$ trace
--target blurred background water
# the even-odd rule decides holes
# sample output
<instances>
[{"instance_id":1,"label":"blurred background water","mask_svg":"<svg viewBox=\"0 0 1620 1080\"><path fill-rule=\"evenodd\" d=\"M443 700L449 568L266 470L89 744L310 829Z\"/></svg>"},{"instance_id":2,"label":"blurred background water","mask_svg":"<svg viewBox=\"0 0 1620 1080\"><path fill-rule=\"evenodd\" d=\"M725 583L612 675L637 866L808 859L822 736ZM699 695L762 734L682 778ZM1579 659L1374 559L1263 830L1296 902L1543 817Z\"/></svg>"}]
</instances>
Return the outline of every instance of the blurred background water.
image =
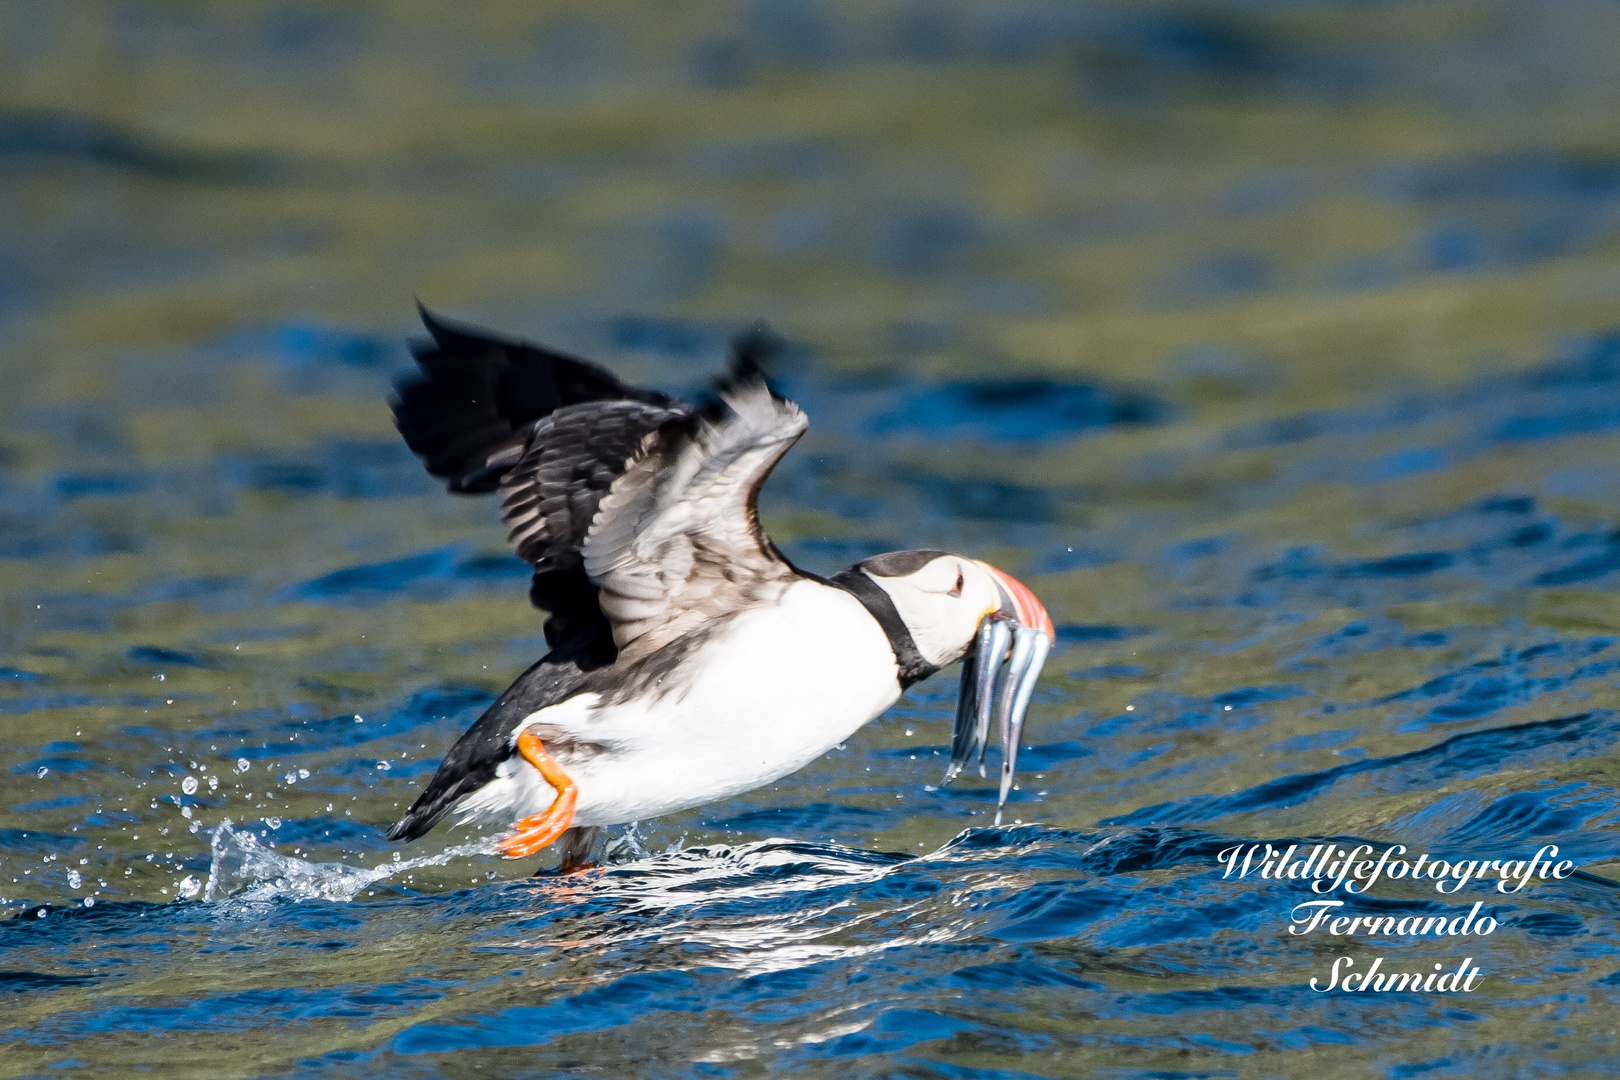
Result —
<instances>
[{"instance_id":1,"label":"blurred background water","mask_svg":"<svg viewBox=\"0 0 1620 1080\"><path fill-rule=\"evenodd\" d=\"M832 1077L1549 1076L1619 1071L1615 750L1620 734L1620 7L1596 0L1339 3L818 0L598 5L14 0L0 12L0 872L1 1074L151 1071L163 1076L752 1076L777 1071ZM543 645L489 501L452 499L427 478L392 431L384 397L413 328L411 301L597 357L626 377L685 394L701 389L734 331L765 318L793 344L779 374L814 426L765 491L767 526L796 561L824 573L882 549L933 546L990 558L1036 588L1061 631L1033 710L1011 828L990 829L994 787L971 777L939 791L955 679L936 676L828 759L766 790L640 826L595 876L534 879L449 829L401 852L382 837L455 737ZM1588 875L1510 895L1381 886L1370 908L1448 914L1482 900L1502 929L1466 944L1289 937L1298 883L1222 880L1213 855L1233 842L1390 841L1450 856L1517 858L1554 843ZM1306 987L1342 953L1409 971L1472 957L1487 974L1472 995L1321 995Z\"/></svg>"}]
</instances>

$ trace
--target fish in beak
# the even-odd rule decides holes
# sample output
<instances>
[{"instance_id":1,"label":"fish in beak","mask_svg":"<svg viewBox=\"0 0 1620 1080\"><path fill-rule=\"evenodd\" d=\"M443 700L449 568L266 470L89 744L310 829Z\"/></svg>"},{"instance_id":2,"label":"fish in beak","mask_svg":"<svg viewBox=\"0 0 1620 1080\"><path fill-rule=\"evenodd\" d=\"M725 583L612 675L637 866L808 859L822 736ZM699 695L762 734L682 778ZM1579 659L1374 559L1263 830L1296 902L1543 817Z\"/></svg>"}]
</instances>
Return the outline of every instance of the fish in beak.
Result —
<instances>
[{"instance_id":1,"label":"fish in beak","mask_svg":"<svg viewBox=\"0 0 1620 1080\"><path fill-rule=\"evenodd\" d=\"M1026 586L996 568L975 560L997 585L1002 605L980 621L973 653L963 660L960 692L952 739L952 755L944 783L954 780L977 751L980 775L985 776L984 757L992 711L997 714L1002 754L1000 787L995 824L1000 826L1003 808L1011 790L1025 715L1044 662L1055 641L1055 628L1043 605Z\"/></svg>"}]
</instances>

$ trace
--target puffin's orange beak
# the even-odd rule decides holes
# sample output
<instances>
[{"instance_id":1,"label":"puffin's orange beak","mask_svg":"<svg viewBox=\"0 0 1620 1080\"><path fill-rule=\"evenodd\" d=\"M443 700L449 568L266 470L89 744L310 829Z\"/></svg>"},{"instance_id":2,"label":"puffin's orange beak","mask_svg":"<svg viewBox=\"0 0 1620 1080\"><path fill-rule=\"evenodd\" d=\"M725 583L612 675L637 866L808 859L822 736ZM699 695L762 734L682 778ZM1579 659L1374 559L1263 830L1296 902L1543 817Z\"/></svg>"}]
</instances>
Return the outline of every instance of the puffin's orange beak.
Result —
<instances>
[{"instance_id":1,"label":"puffin's orange beak","mask_svg":"<svg viewBox=\"0 0 1620 1080\"><path fill-rule=\"evenodd\" d=\"M975 560L978 565L990 574L1001 590L1003 599L1002 613L1014 619L1021 625L1045 634L1050 640L1055 640L1055 629L1049 614L1041 603L1027 587L1010 575L984 562Z\"/></svg>"},{"instance_id":2,"label":"puffin's orange beak","mask_svg":"<svg viewBox=\"0 0 1620 1080\"><path fill-rule=\"evenodd\" d=\"M1043 663L1055 641L1055 629L1048 612L1029 589L1009 575L985 563L975 562L991 576L1001 595L1001 606L985 615L980 624L973 657L964 661L959 701L952 742L952 759L946 775L946 783L956 777L976 749L979 755L981 777L990 716L999 697L999 725L1003 755L1000 790L996 820L998 825L1011 788L1024 719ZM997 677L1004 658L1007 662L1005 673Z\"/></svg>"}]
</instances>

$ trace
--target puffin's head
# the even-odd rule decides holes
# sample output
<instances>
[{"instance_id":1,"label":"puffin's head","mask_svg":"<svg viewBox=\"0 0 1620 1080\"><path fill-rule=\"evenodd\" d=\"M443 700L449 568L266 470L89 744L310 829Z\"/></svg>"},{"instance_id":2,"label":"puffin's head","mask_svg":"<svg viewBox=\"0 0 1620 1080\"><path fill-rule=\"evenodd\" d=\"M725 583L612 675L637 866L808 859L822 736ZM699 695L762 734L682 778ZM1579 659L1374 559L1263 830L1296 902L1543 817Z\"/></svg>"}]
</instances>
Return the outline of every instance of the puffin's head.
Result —
<instances>
[{"instance_id":1,"label":"puffin's head","mask_svg":"<svg viewBox=\"0 0 1620 1080\"><path fill-rule=\"evenodd\" d=\"M868 559L857 565L888 594L923 658L937 668L975 654L981 625L988 619L1000 620L1054 637L1053 623L1042 605L1026 587L1004 572L978 560L935 550L896 551Z\"/></svg>"},{"instance_id":2,"label":"puffin's head","mask_svg":"<svg viewBox=\"0 0 1620 1080\"><path fill-rule=\"evenodd\" d=\"M1004 804L1010 788L1023 721L1041 667L1056 638L1052 620L1034 593L1011 576L981 561L940 551L905 551L876 556L851 569L864 572L887 594L923 660L937 668L959 660L965 660L947 781L954 779L975 749L979 751L981 776L990 715L999 702L1000 733L1003 750L1001 800ZM1008 667L998 680L997 675L1004 658Z\"/></svg>"}]
</instances>

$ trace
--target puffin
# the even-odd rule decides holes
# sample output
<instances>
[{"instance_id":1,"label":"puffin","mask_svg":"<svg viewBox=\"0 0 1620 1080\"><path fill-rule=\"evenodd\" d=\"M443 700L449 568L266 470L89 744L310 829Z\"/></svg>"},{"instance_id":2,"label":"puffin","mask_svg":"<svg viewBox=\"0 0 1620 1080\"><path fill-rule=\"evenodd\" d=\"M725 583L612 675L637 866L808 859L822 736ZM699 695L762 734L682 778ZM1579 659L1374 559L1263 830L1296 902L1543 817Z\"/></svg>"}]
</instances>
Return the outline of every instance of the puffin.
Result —
<instances>
[{"instance_id":1,"label":"puffin","mask_svg":"<svg viewBox=\"0 0 1620 1080\"><path fill-rule=\"evenodd\" d=\"M417 370L398 379L389 405L406 444L453 494L498 494L501 517L518 556L533 567L529 600L545 613L546 653L515 680L450 748L424 790L387 835L393 841L417 840L453 812L461 824L504 824L495 849L506 858L526 858L559 840L560 873L586 868L601 830L737 796L791 774L839 745L897 701L903 690L949 665L963 661L946 783L977 756L981 776L992 717L998 722L1002 759L997 825L1011 788L1024 718L1056 632L1037 596L1010 575L978 559L936 550L890 551L824 578L792 564L765 533L756 510L762 484L808 426L804 412L769 386L764 368L780 341L761 325L734 340L727 372L707 399L692 403L625 383L595 363L436 316L417 304L429 337L410 343Z\"/></svg>"}]
</instances>

